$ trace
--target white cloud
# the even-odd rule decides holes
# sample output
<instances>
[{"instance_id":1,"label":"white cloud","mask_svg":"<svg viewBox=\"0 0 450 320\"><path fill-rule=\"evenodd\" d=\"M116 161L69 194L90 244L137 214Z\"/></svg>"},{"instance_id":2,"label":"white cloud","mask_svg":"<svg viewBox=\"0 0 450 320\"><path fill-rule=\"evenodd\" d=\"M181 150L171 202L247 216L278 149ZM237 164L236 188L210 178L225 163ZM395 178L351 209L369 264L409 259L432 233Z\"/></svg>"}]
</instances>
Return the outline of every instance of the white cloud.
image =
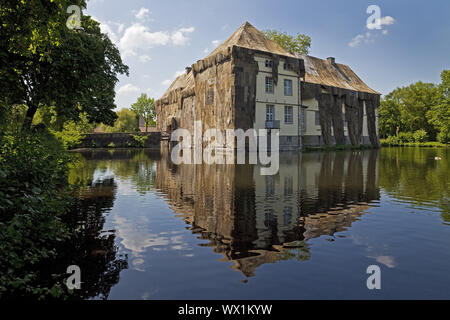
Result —
<instances>
[{"instance_id":1,"label":"white cloud","mask_svg":"<svg viewBox=\"0 0 450 320\"><path fill-rule=\"evenodd\" d=\"M182 75L187 71L184 70L178 70L180 71L176 71L172 79L168 79L164 80L161 84L164 86L170 86L175 79Z\"/></svg>"},{"instance_id":2,"label":"white cloud","mask_svg":"<svg viewBox=\"0 0 450 320\"><path fill-rule=\"evenodd\" d=\"M124 85L119 87L116 91L116 93L115 102L118 107L118 111L119 110L125 107L129 107L132 103L134 103L141 92L142 92L140 88L130 83Z\"/></svg>"},{"instance_id":3,"label":"white cloud","mask_svg":"<svg viewBox=\"0 0 450 320\"><path fill-rule=\"evenodd\" d=\"M100 23L100 29L102 33L107 34L109 38L110 38L113 43L117 43L118 39L118 36L114 33L109 25L104 23Z\"/></svg>"},{"instance_id":4,"label":"white cloud","mask_svg":"<svg viewBox=\"0 0 450 320\"><path fill-rule=\"evenodd\" d=\"M150 32L148 28L138 23L136 23L126 29L123 36L120 40L119 44L119 48L121 52L124 57L129 56L134 56L138 53L135 52L140 49L146 49L151 48L157 46L163 46L168 44L170 40L170 35L166 32L162 31L156 32Z\"/></svg>"},{"instance_id":5,"label":"white cloud","mask_svg":"<svg viewBox=\"0 0 450 320\"><path fill-rule=\"evenodd\" d=\"M135 16L136 18L140 20L144 20L148 17L150 13L149 9L145 8L141 8Z\"/></svg>"},{"instance_id":6,"label":"white cloud","mask_svg":"<svg viewBox=\"0 0 450 320\"><path fill-rule=\"evenodd\" d=\"M364 39L364 35L358 34L360 35L355 36L349 43L349 46L352 47L357 47Z\"/></svg>"},{"instance_id":7,"label":"white cloud","mask_svg":"<svg viewBox=\"0 0 450 320\"><path fill-rule=\"evenodd\" d=\"M211 42L211 46L203 50L205 51L202 51L206 54L215 49L221 42L220 40L214 40Z\"/></svg>"},{"instance_id":8,"label":"white cloud","mask_svg":"<svg viewBox=\"0 0 450 320\"><path fill-rule=\"evenodd\" d=\"M144 55L146 54L142 55L139 57L139 61L143 63L145 63L150 61L153 59L148 55Z\"/></svg>"},{"instance_id":9,"label":"white cloud","mask_svg":"<svg viewBox=\"0 0 450 320\"><path fill-rule=\"evenodd\" d=\"M351 48L359 46L362 43L374 43L376 36L377 38L380 34L380 33L377 33L377 22L373 23L374 24L368 23L366 24L366 28L370 30L365 33L366 34L359 34L353 38L352 39L348 44ZM385 35L389 34L387 29L383 29L384 26L391 25L395 23L395 19L393 17L389 16L384 16L386 17L383 17L378 20L380 25L382 29L381 30L381 35Z\"/></svg>"},{"instance_id":10,"label":"white cloud","mask_svg":"<svg viewBox=\"0 0 450 320\"><path fill-rule=\"evenodd\" d=\"M175 32L161 31L151 32L149 28L139 23L136 23L126 29L118 45L123 57L132 56L136 56L138 51L145 50L158 46L164 46L170 44L183 46L188 43L189 39L186 34L194 32L195 27L177 29Z\"/></svg>"},{"instance_id":11,"label":"white cloud","mask_svg":"<svg viewBox=\"0 0 450 320\"><path fill-rule=\"evenodd\" d=\"M136 93L140 92L140 89L137 87L131 84L127 84L122 86L117 90L117 95L121 95L125 94Z\"/></svg>"},{"instance_id":12,"label":"white cloud","mask_svg":"<svg viewBox=\"0 0 450 320\"><path fill-rule=\"evenodd\" d=\"M175 79L180 76L184 74L186 71L184 70L179 70L181 71L176 71L174 77Z\"/></svg>"},{"instance_id":13,"label":"white cloud","mask_svg":"<svg viewBox=\"0 0 450 320\"><path fill-rule=\"evenodd\" d=\"M185 45L188 43L189 39L186 35L195 31L195 28L193 27L189 27L191 28L183 28L179 29L176 31L171 35L171 39L174 45L184 46Z\"/></svg>"},{"instance_id":14,"label":"white cloud","mask_svg":"<svg viewBox=\"0 0 450 320\"><path fill-rule=\"evenodd\" d=\"M366 28L370 30L374 30L377 29L379 30L383 28L383 26L391 25L395 23L395 19L393 17L389 16L385 16L378 19L373 20L373 23L369 22L372 21L369 19L366 24Z\"/></svg>"},{"instance_id":15,"label":"white cloud","mask_svg":"<svg viewBox=\"0 0 450 320\"><path fill-rule=\"evenodd\" d=\"M395 23L395 19L393 17L389 16L385 16L381 18L380 19L380 25L382 26L387 25L391 25Z\"/></svg>"},{"instance_id":16,"label":"white cloud","mask_svg":"<svg viewBox=\"0 0 450 320\"><path fill-rule=\"evenodd\" d=\"M119 37L116 32L115 33L109 23L102 22L101 20L94 16L90 17L95 21L99 22L101 32L105 34L110 38L113 43L117 43ZM121 32L120 27L118 31L119 33Z\"/></svg>"}]
</instances>

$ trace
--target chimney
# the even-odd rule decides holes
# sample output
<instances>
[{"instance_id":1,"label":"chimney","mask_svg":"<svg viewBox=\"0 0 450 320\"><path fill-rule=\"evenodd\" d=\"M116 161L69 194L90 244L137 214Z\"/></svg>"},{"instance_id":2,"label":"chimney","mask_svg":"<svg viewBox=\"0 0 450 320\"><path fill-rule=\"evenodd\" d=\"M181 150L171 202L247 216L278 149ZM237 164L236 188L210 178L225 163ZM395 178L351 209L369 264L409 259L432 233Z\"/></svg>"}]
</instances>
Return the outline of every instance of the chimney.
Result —
<instances>
[{"instance_id":1,"label":"chimney","mask_svg":"<svg viewBox=\"0 0 450 320\"><path fill-rule=\"evenodd\" d=\"M333 57L328 57L327 60L330 64L335 64L335 58Z\"/></svg>"},{"instance_id":2,"label":"chimney","mask_svg":"<svg viewBox=\"0 0 450 320\"><path fill-rule=\"evenodd\" d=\"M192 69L192 67L187 67L185 69L187 75Z\"/></svg>"}]
</instances>

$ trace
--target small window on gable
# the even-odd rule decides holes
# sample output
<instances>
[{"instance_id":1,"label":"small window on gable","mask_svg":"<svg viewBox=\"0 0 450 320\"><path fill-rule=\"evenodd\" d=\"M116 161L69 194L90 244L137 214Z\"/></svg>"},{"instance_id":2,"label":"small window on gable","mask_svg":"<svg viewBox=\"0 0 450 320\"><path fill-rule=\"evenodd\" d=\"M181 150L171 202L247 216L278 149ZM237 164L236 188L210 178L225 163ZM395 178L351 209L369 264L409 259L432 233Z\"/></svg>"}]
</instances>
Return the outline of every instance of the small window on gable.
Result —
<instances>
[{"instance_id":1,"label":"small window on gable","mask_svg":"<svg viewBox=\"0 0 450 320\"><path fill-rule=\"evenodd\" d=\"M265 67L270 68L272 68L272 62L273 64L272 60L266 60L265 63Z\"/></svg>"},{"instance_id":2,"label":"small window on gable","mask_svg":"<svg viewBox=\"0 0 450 320\"><path fill-rule=\"evenodd\" d=\"M285 71L286 70L292 70L292 68L291 64L287 63L284 63L283 67Z\"/></svg>"}]
</instances>

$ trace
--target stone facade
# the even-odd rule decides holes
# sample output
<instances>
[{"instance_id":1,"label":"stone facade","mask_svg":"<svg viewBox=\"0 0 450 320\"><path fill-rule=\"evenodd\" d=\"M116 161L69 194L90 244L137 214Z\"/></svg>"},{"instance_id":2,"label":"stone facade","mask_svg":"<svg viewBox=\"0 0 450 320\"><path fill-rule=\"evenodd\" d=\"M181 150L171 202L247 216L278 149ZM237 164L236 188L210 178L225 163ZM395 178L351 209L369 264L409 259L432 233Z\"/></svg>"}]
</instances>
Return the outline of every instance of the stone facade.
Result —
<instances>
[{"instance_id":1,"label":"stone facade","mask_svg":"<svg viewBox=\"0 0 450 320\"><path fill-rule=\"evenodd\" d=\"M323 60L310 57L298 56L288 52L270 40L262 33L246 22L226 41L207 57L186 68L186 73L177 78L161 99L156 101L157 129L166 136L178 128L186 129L193 135L195 121L201 121L203 134L208 128L227 129L280 129L280 150L300 150L303 144L352 144L357 146L368 141L375 147L379 147L376 119L376 109L379 104L379 94L366 86L347 66L335 64L333 59L330 66L323 66ZM305 112L301 109L309 107L301 102L309 99L316 99L320 116L320 131L308 132L301 127L306 125ZM310 64L305 67L305 60ZM290 84L290 91L285 87ZM270 83L274 89L270 91Z\"/></svg>"}]
</instances>

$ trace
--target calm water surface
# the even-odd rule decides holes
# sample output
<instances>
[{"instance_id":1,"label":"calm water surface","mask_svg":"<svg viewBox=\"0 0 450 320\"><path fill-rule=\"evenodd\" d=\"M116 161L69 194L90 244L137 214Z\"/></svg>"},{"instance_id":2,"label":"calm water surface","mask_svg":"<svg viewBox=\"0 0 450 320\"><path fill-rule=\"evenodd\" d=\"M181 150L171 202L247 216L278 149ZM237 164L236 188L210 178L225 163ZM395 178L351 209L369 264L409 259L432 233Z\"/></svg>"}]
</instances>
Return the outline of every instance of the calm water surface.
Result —
<instances>
[{"instance_id":1,"label":"calm water surface","mask_svg":"<svg viewBox=\"0 0 450 320\"><path fill-rule=\"evenodd\" d=\"M292 153L281 154L279 175L261 177L259 165L173 165L167 155L143 150L103 150L80 152L80 164L72 170L70 178L85 183L80 210L96 214L87 214L86 219L107 237L93 254L105 255L103 268L112 272L95 280L83 279L95 294L92 298L125 299L309 299L450 298L450 153L448 149L389 148L378 151L336 152L296 154ZM382 273L382 290L368 291L366 268L371 265L379 265ZM86 276L91 270L82 270Z\"/></svg>"}]
</instances>

